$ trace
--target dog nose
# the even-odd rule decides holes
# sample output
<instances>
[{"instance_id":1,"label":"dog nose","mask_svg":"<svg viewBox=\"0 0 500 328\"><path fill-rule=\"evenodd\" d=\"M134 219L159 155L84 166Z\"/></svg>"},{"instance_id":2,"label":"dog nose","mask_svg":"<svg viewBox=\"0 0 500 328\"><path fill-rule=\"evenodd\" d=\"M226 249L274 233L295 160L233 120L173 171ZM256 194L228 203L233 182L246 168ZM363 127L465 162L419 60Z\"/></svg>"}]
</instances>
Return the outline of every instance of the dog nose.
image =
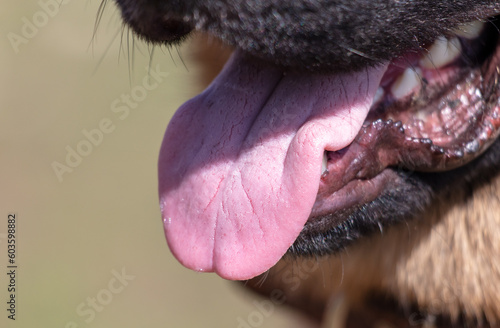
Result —
<instances>
[{"instance_id":1,"label":"dog nose","mask_svg":"<svg viewBox=\"0 0 500 328\"><path fill-rule=\"evenodd\" d=\"M168 13L159 19L161 20L158 23L158 29L153 31L149 31L149 37L155 41L163 41L169 43L177 41L188 34L192 29L192 27L185 23L182 18L174 13Z\"/></svg>"},{"instance_id":2,"label":"dog nose","mask_svg":"<svg viewBox=\"0 0 500 328\"><path fill-rule=\"evenodd\" d=\"M128 23L137 34L148 41L158 43L174 43L180 40L190 32L193 28L184 18L188 1L148 1L126 0L116 0L121 10L124 21Z\"/></svg>"}]
</instances>

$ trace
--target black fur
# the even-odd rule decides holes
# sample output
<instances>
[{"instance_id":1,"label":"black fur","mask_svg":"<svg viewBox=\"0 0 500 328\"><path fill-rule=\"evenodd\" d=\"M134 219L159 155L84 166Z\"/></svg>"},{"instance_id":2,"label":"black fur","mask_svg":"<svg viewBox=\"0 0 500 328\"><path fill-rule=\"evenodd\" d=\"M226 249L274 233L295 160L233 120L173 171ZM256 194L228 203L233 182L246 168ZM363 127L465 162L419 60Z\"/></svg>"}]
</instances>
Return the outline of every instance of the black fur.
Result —
<instances>
[{"instance_id":1,"label":"black fur","mask_svg":"<svg viewBox=\"0 0 500 328\"><path fill-rule=\"evenodd\" d=\"M141 35L148 40L170 43L180 39L194 28L205 31L251 54L288 68L316 70L347 71L379 63L411 50L417 51L422 46L432 41L439 35L445 34L461 23L488 17L499 7L498 1L476 0L449 0L445 1L427 0L414 1L410 0L292 0L234 0L214 1L116 0L122 9L124 19Z\"/></svg>"}]
</instances>

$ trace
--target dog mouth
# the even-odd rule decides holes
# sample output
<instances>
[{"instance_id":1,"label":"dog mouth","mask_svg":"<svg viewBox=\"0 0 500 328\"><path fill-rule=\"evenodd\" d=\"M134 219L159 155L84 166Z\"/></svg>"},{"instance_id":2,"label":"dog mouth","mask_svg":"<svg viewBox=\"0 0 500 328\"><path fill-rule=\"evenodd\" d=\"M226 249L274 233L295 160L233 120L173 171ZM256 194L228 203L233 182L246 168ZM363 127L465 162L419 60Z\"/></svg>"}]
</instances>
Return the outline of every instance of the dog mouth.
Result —
<instances>
[{"instance_id":1,"label":"dog mouth","mask_svg":"<svg viewBox=\"0 0 500 328\"><path fill-rule=\"evenodd\" d=\"M331 73L323 74L286 71L237 50L222 72L205 91L182 106L169 124L162 145L159 162L159 193L167 240L173 253L181 263L194 270L216 272L226 279L248 279L268 270L287 252L302 253L296 245L340 224L357 208L376 199L399 170L426 172L453 170L480 156L497 137L500 124L498 83L500 52L496 19L491 19L486 23L476 22L459 27L447 37L441 37L434 43L384 63L351 73Z\"/></svg>"},{"instance_id":2,"label":"dog mouth","mask_svg":"<svg viewBox=\"0 0 500 328\"><path fill-rule=\"evenodd\" d=\"M448 38L440 37L422 52L408 54L392 61L382 79L373 103L360 131L352 143L344 149L334 152L325 151L321 171L322 175L318 195L309 221L313 221L331 213L371 201L380 194L388 169L395 169L425 172L446 171L465 165L483 153L498 135L498 66L500 57L496 20L492 19L489 24L477 21L460 27Z\"/></svg>"}]
</instances>

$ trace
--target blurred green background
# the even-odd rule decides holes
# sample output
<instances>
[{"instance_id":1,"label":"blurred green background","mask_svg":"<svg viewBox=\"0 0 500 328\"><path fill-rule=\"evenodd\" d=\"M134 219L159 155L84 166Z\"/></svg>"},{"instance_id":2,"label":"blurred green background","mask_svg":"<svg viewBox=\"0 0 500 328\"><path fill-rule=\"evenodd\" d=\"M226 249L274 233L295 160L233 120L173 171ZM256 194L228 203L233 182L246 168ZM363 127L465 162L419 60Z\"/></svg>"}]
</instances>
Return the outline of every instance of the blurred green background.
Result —
<instances>
[{"instance_id":1,"label":"blurred green background","mask_svg":"<svg viewBox=\"0 0 500 328\"><path fill-rule=\"evenodd\" d=\"M119 15L112 1L108 4L95 34L94 28L100 0L67 1L55 6L55 0L23 2L0 0L0 203L0 327L243 327L238 318L247 320L253 315L250 327L301 327L300 321L281 308L259 316L255 303L260 299L243 291L239 287L212 274L199 274L180 267L170 253L164 239L157 198L156 164L158 151L166 125L177 107L202 89L196 78L197 68L184 47L179 50L185 65L175 50L157 48L151 61L149 46L137 41L132 45L126 28L123 33ZM8 320L7 217L10 212L17 215L16 321ZM144 78L148 76L147 67L153 72L161 71L160 77L150 72L148 82L159 81L153 89L144 91ZM121 106L130 109L127 117L112 111ZM100 135L94 131L101 123L107 132ZM86 156L68 155L76 150ZM126 106L124 99L131 96L133 100ZM94 146L84 132L93 136Z\"/></svg>"}]
</instances>

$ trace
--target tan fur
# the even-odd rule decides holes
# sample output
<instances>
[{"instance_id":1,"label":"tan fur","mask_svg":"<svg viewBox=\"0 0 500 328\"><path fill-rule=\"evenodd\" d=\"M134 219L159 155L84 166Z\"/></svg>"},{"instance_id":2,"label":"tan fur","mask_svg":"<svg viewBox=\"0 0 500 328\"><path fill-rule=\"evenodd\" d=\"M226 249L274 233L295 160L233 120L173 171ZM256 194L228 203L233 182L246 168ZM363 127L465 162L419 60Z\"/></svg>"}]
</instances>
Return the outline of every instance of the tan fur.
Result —
<instances>
[{"instance_id":1,"label":"tan fur","mask_svg":"<svg viewBox=\"0 0 500 328\"><path fill-rule=\"evenodd\" d=\"M283 261L268 274L270 288L284 290L290 303L303 307L312 299L316 302L336 302L339 297L352 307L362 304L366 296L373 291L392 294L404 305L417 304L420 311L458 319L459 315L464 315L470 320L477 319L480 324L484 314L490 325L500 324L500 177L488 184L480 187L470 196L468 190L458 190L448 197L442 199L419 219L394 227L354 245L338 256L317 260L318 265L301 280L300 288L290 291L290 286L280 277L286 271L305 272L304 268L314 268L308 261ZM410 323L416 313L407 313Z\"/></svg>"},{"instance_id":2,"label":"tan fur","mask_svg":"<svg viewBox=\"0 0 500 328\"><path fill-rule=\"evenodd\" d=\"M196 67L199 71L197 78L202 88L206 88L222 69L234 49L226 45L220 40L202 32L196 32L192 37L194 41L190 43L191 47L188 53L188 58L190 62L196 64Z\"/></svg>"},{"instance_id":3,"label":"tan fur","mask_svg":"<svg viewBox=\"0 0 500 328\"><path fill-rule=\"evenodd\" d=\"M404 240L396 240L403 248L401 258L397 261L394 279L384 279L383 283L402 299L413 297L430 312L447 313L456 318L461 311L468 317L481 317L483 312L490 323L500 322L500 177L490 183L477 189L471 197L466 197L469 191L457 190L448 199L444 199L424 218L425 226L417 222L411 222L410 242L405 245Z\"/></svg>"}]
</instances>

